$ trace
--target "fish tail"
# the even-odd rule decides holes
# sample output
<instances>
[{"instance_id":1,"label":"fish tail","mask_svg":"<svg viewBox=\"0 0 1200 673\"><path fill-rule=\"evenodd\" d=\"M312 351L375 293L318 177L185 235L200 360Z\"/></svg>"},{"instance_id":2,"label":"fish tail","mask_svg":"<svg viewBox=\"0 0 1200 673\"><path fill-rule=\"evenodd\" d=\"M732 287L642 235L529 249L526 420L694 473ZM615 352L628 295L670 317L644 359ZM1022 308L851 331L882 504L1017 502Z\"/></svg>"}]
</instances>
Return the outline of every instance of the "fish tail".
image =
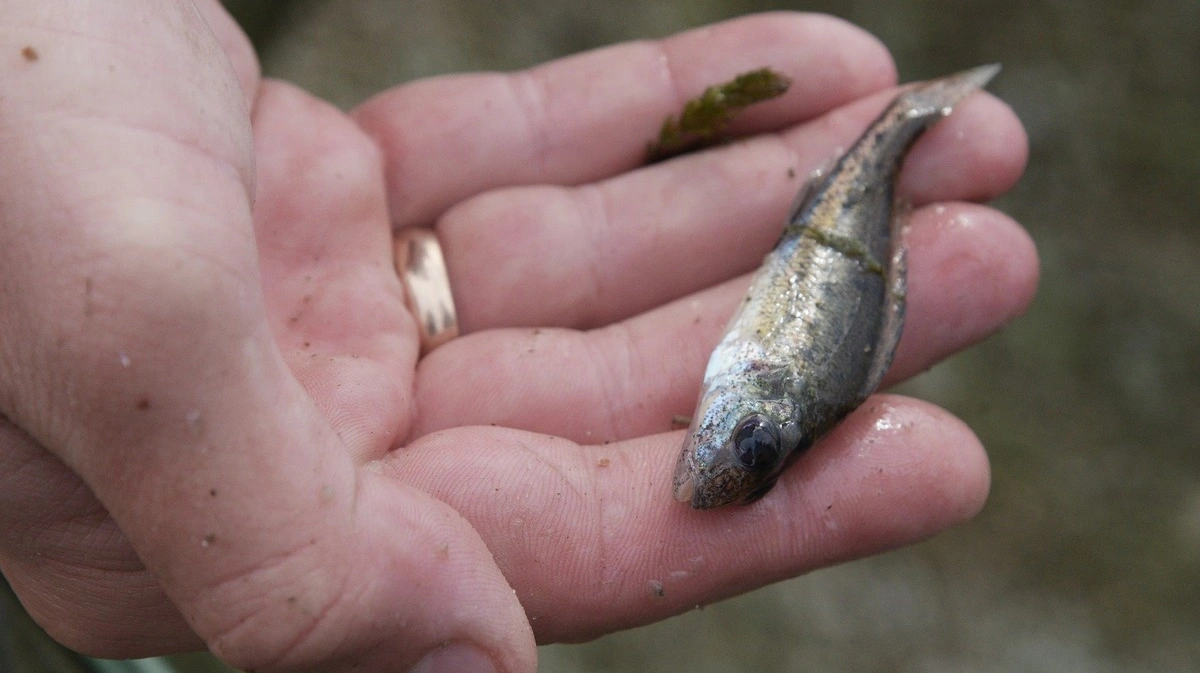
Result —
<instances>
[{"instance_id":1,"label":"fish tail","mask_svg":"<svg viewBox=\"0 0 1200 673\"><path fill-rule=\"evenodd\" d=\"M971 93L982 88L1000 71L1001 66L998 62L966 70L949 76L912 85L902 93L897 103L905 108L911 117L938 116L947 116L955 105Z\"/></svg>"},{"instance_id":2,"label":"fish tail","mask_svg":"<svg viewBox=\"0 0 1200 673\"><path fill-rule=\"evenodd\" d=\"M1000 70L1000 64L989 64L937 79L912 84L906 87L881 114L842 160L869 161L888 168L886 173L879 176L881 180L890 180L909 147L921 133L951 113L956 104L991 80Z\"/></svg>"}]
</instances>

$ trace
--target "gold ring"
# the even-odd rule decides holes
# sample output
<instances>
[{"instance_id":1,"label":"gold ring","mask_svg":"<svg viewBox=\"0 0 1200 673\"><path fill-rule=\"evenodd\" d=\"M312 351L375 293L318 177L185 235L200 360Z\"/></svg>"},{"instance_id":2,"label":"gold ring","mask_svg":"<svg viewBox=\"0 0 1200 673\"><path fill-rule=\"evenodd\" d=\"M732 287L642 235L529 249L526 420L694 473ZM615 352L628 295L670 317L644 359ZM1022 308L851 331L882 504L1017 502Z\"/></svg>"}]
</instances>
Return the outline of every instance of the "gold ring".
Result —
<instances>
[{"instance_id":1,"label":"gold ring","mask_svg":"<svg viewBox=\"0 0 1200 673\"><path fill-rule=\"evenodd\" d=\"M421 356L459 335L456 312L444 257L439 243L434 233L427 229L408 228L401 231L394 236L394 260L396 271L404 287L405 300L416 321L420 338Z\"/></svg>"}]
</instances>

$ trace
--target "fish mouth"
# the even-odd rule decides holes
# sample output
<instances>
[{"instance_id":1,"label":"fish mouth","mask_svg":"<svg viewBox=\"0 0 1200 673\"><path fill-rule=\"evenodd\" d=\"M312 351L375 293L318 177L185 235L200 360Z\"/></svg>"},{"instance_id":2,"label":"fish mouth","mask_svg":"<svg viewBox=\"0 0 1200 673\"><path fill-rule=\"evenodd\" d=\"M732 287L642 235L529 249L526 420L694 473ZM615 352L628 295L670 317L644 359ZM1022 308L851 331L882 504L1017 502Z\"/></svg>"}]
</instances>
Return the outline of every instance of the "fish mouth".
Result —
<instances>
[{"instance_id":1,"label":"fish mouth","mask_svg":"<svg viewBox=\"0 0 1200 673\"><path fill-rule=\"evenodd\" d=\"M711 483L705 479L704 475L698 475L688 471L677 475L674 481L673 495L676 501L689 504L694 510L707 510L739 502L739 499L719 490L714 490Z\"/></svg>"},{"instance_id":2,"label":"fish mouth","mask_svg":"<svg viewBox=\"0 0 1200 673\"><path fill-rule=\"evenodd\" d=\"M765 488L757 482L753 473L735 468L692 471L677 475L674 481L674 495L676 500L689 503L694 510L707 510L752 502L765 493L769 486Z\"/></svg>"},{"instance_id":3,"label":"fish mouth","mask_svg":"<svg viewBox=\"0 0 1200 673\"><path fill-rule=\"evenodd\" d=\"M690 473L685 472L675 477L673 488L674 499L680 502L691 503L696 490L694 479Z\"/></svg>"}]
</instances>

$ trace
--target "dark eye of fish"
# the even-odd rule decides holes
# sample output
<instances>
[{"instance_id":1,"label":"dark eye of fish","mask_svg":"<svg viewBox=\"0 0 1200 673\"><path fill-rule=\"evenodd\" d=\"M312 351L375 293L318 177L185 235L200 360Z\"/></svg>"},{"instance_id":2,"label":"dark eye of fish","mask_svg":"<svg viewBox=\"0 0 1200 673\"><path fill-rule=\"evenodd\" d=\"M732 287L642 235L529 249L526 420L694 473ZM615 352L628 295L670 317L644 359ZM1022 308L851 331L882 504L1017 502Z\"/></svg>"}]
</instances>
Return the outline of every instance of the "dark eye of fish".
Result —
<instances>
[{"instance_id":1,"label":"dark eye of fish","mask_svg":"<svg viewBox=\"0 0 1200 673\"><path fill-rule=\"evenodd\" d=\"M741 421L734 431L732 438L734 455L743 468L754 471L765 471L775 467L781 453L779 428L773 421L757 414L752 414Z\"/></svg>"}]
</instances>

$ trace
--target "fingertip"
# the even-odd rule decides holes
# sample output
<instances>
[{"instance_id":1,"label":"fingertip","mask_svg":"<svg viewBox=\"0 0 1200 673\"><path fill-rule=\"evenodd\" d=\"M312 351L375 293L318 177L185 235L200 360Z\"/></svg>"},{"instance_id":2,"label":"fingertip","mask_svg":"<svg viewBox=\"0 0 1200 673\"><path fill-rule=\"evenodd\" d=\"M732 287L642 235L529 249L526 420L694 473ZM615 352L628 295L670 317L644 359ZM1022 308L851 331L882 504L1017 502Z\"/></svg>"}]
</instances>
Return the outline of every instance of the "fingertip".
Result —
<instances>
[{"instance_id":1,"label":"fingertip","mask_svg":"<svg viewBox=\"0 0 1200 673\"><path fill-rule=\"evenodd\" d=\"M1040 261L1036 243L1028 231L1014 220L999 211L989 211L996 213L994 231L997 238L1003 237L1002 252L998 272L999 279L998 283L1009 288L1009 292L1005 302L997 307L1002 322L1006 323L1021 316L1028 310L1036 295L1036 291L1040 281Z\"/></svg>"},{"instance_id":2,"label":"fingertip","mask_svg":"<svg viewBox=\"0 0 1200 673\"><path fill-rule=\"evenodd\" d=\"M736 19L716 26L726 26L731 30L743 30L754 33L759 45L777 44L791 53L794 62L804 68L797 74L814 81L814 88L854 91L856 98L896 85L898 72L890 52L882 41L862 27L834 15L814 12L786 11L772 11ZM821 69L814 68L816 58L820 59Z\"/></svg>"},{"instance_id":3,"label":"fingertip","mask_svg":"<svg viewBox=\"0 0 1200 673\"><path fill-rule=\"evenodd\" d=\"M827 14L786 11L773 11L739 18L685 32L662 41L662 48L675 72L672 78L681 98L686 99L734 74L769 66L792 79L788 91L778 99L758 104L741 111L732 126L734 134L746 134L772 130L818 116L847 103L894 85L896 81L896 68L890 52L879 39L856 25Z\"/></svg>"},{"instance_id":4,"label":"fingertip","mask_svg":"<svg viewBox=\"0 0 1200 673\"><path fill-rule=\"evenodd\" d=\"M872 501L879 521L888 522L888 533L898 546L913 543L970 520L982 509L990 489L990 465L985 450L975 434L965 423L946 410L926 401L894 395L880 395L868 402L868 410L881 461L878 468L881 478L893 481L887 497Z\"/></svg>"},{"instance_id":5,"label":"fingertip","mask_svg":"<svg viewBox=\"0 0 1200 673\"><path fill-rule=\"evenodd\" d=\"M977 111L971 117L973 121L966 133L970 134L971 159L977 168L976 191L978 200L988 200L1002 195L1014 186L1024 172L1028 158L1028 136L1022 123L1008 103L989 92L976 97L973 104Z\"/></svg>"},{"instance_id":6,"label":"fingertip","mask_svg":"<svg viewBox=\"0 0 1200 673\"><path fill-rule=\"evenodd\" d=\"M492 657L474 645L459 643L453 643L436 648L427 654L417 665L410 669L410 673L499 673L499 669Z\"/></svg>"},{"instance_id":7,"label":"fingertip","mask_svg":"<svg viewBox=\"0 0 1200 673\"><path fill-rule=\"evenodd\" d=\"M857 25L834 15L819 13L802 14L810 21L814 32L836 36L839 43L845 47L836 53L838 60L833 67L820 74L831 82L854 82L859 88L858 97L894 86L898 81L897 67L888 47L878 37Z\"/></svg>"},{"instance_id":8,"label":"fingertip","mask_svg":"<svg viewBox=\"0 0 1200 673\"><path fill-rule=\"evenodd\" d=\"M978 514L984 505L990 490L991 475L990 464L985 448L971 428L963 421L946 410L923 400L883 395L885 404L890 398L904 401L915 422L919 422L926 435L923 441L913 442L914 454L911 459L922 464L928 488L924 489L924 495L936 502L942 503L942 507L927 509L936 518L927 530L931 533L966 522Z\"/></svg>"},{"instance_id":9,"label":"fingertip","mask_svg":"<svg viewBox=\"0 0 1200 673\"><path fill-rule=\"evenodd\" d=\"M917 217L926 220L925 225L914 230L912 246L929 252L928 262L918 263L922 270L916 271L915 281L936 291L939 287L973 288L971 314L948 320L943 313L943 324L957 325L972 316L979 319L990 331L1023 314L1034 296L1039 276L1038 256L1035 242L1023 227L1003 212L984 206L966 203L952 203L925 208ZM958 294L955 298L967 299L966 295Z\"/></svg>"},{"instance_id":10,"label":"fingertip","mask_svg":"<svg viewBox=\"0 0 1200 673\"><path fill-rule=\"evenodd\" d=\"M971 203L946 203L923 207L914 212L908 240L911 253L909 258L907 315L901 342L885 385L891 384L926 368L948 355L982 340L1025 312L1034 298L1039 279L1038 255L1034 241L1018 223L1000 211Z\"/></svg>"},{"instance_id":11,"label":"fingertip","mask_svg":"<svg viewBox=\"0 0 1200 673\"><path fill-rule=\"evenodd\" d=\"M949 118L933 127L923 139L915 145L906 160L897 190L918 204L952 199L985 202L1003 194L1014 186L1024 171L1028 157L1028 139L1024 127L1010 106L990 93L984 92L963 102Z\"/></svg>"},{"instance_id":12,"label":"fingertip","mask_svg":"<svg viewBox=\"0 0 1200 673\"><path fill-rule=\"evenodd\" d=\"M990 105L992 123L988 132L980 133L978 153L987 160L980 162L992 168L990 172L991 182L986 185L991 187L990 192L999 195L1008 191L1022 176L1027 165L1029 153L1029 144L1028 133L1013 108L1004 100L988 92L986 97L981 100L980 105Z\"/></svg>"},{"instance_id":13,"label":"fingertip","mask_svg":"<svg viewBox=\"0 0 1200 673\"><path fill-rule=\"evenodd\" d=\"M797 469L790 479L801 483L790 488L801 498L810 518L804 522L812 535L821 536L835 555L822 563L849 559L917 542L972 518L982 508L990 486L990 467L981 443L967 425L948 412L928 402L900 396L883 394L873 396L819 445L810 463Z\"/></svg>"}]
</instances>

